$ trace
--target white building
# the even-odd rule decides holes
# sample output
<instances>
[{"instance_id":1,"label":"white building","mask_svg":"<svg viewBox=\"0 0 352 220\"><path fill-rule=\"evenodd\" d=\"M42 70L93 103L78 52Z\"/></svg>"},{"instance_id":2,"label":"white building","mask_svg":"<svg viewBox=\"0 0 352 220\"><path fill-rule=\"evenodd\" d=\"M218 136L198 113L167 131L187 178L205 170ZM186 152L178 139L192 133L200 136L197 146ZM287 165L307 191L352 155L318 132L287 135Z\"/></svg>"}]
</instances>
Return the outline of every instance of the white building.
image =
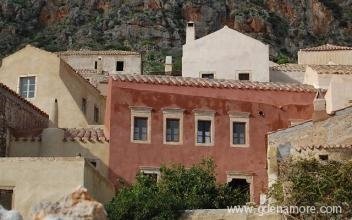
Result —
<instances>
[{"instance_id":1,"label":"white building","mask_svg":"<svg viewBox=\"0 0 352 220\"><path fill-rule=\"evenodd\" d=\"M269 46L259 41L230 28L226 26L223 28L213 33L199 39L195 39L195 26L193 22L189 22L187 25L186 34L186 43L183 47L182 68L182 77L189 77L213 78L224 79L248 80L265 82L269 82Z\"/></svg>"},{"instance_id":2,"label":"white building","mask_svg":"<svg viewBox=\"0 0 352 220\"><path fill-rule=\"evenodd\" d=\"M331 64L342 65L352 65L352 47L334 45L328 44L310 48L300 49L298 53L298 64L307 65L327 65Z\"/></svg>"}]
</instances>

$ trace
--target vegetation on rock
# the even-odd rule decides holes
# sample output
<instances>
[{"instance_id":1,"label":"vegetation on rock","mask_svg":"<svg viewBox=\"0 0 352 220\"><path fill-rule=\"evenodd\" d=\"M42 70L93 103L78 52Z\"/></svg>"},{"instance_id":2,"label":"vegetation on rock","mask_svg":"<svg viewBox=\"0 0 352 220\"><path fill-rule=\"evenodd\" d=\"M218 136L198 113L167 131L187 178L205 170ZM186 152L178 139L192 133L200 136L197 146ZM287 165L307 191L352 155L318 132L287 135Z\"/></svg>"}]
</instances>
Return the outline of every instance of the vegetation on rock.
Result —
<instances>
[{"instance_id":1,"label":"vegetation on rock","mask_svg":"<svg viewBox=\"0 0 352 220\"><path fill-rule=\"evenodd\" d=\"M238 190L233 190L227 185L222 184L220 185L216 183L214 162L210 159L206 159L188 169L182 165L174 165L170 167L161 167L161 178L157 183L149 177L144 175L138 175L136 183L131 186L126 186L121 189L113 200L106 208L110 219L118 220L119 219L177 219L183 210L194 209L204 209L225 208L231 205L244 205L249 199L249 195Z\"/></svg>"}]
</instances>

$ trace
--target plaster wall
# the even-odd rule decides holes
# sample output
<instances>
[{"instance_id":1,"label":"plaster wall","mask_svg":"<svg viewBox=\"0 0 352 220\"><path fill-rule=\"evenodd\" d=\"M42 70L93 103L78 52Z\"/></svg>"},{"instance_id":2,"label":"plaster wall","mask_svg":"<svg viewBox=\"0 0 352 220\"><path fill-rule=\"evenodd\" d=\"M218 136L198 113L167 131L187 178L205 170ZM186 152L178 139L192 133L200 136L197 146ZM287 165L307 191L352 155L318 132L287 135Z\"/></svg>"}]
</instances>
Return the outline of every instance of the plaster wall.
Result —
<instances>
[{"instance_id":1,"label":"plaster wall","mask_svg":"<svg viewBox=\"0 0 352 220\"><path fill-rule=\"evenodd\" d=\"M98 91L82 78L78 77L71 67L52 53L28 45L24 48L9 56L3 59L2 65L0 69L0 81L16 92L19 92L19 77L24 76L36 76L36 84L35 97L27 99L48 114L50 119L55 118L54 115L55 98L58 103L58 126L70 128L75 127L83 127L92 124L101 124L103 120L103 113L105 110L105 101ZM94 104L100 108L101 118L98 123L94 122L93 114L94 110ZM82 97L87 99L87 114L84 114L81 110Z\"/></svg>"},{"instance_id":2,"label":"plaster wall","mask_svg":"<svg viewBox=\"0 0 352 220\"><path fill-rule=\"evenodd\" d=\"M196 78L200 77L200 73L205 73L210 72L215 74L215 78L220 79L238 79L238 73L250 73L250 80L255 81L269 82L269 46L262 43L252 38L225 26L223 29L196 40L187 42L183 47L182 68L182 76Z\"/></svg>"},{"instance_id":3,"label":"plaster wall","mask_svg":"<svg viewBox=\"0 0 352 220\"><path fill-rule=\"evenodd\" d=\"M270 70L270 82L275 82L294 83L299 83L303 84L305 75L305 72L297 71L284 71Z\"/></svg>"},{"instance_id":4,"label":"plaster wall","mask_svg":"<svg viewBox=\"0 0 352 220\"><path fill-rule=\"evenodd\" d=\"M352 65L352 50L342 50L338 51L308 51L310 52L304 51L299 51L298 54L298 64L309 64L322 65L326 65L330 63L342 65Z\"/></svg>"}]
</instances>

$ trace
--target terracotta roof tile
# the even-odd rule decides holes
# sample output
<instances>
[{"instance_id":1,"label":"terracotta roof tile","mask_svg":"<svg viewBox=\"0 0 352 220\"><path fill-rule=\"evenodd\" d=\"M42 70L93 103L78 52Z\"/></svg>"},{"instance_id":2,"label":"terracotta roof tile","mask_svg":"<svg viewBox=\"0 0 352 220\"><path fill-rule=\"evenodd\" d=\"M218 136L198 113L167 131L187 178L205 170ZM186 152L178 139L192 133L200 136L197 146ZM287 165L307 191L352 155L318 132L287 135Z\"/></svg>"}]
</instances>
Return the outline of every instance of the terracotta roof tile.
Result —
<instances>
[{"instance_id":1,"label":"terracotta roof tile","mask_svg":"<svg viewBox=\"0 0 352 220\"><path fill-rule=\"evenodd\" d=\"M83 50L75 50L77 51L72 50L57 52L56 54L60 56L64 56L81 55L119 55L140 55L140 53L133 51L112 50L101 50L97 51L89 50L81 49Z\"/></svg>"},{"instance_id":2,"label":"terracotta roof tile","mask_svg":"<svg viewBox=\"0 0 352 220\"><path fill-rule=\"evenodd\" d=\"M316 92L316 90L313 86L301 84L284 83L264 82L242 81L237 80L213 79L194 78L184 77L163 76L147 75L140 75L120 74L116 74L111 77L116 81L127 82L163 85L178 86L200 87L209 88L218 88L237 89L260 90L286 91L293 92Z\"/></svg>"},{"instance_id":3,"label":"terracotta roof tile","mask_svg":"<svg viewBox=\"0 0 352 220\"><path fill-rule=\"evenodd\" d=\"M352 150L352 145L350 144L332 144L328 145L311 145L299 146L295 148L297 150L295 151L302 152L300 151L305 150L322 149L345 149Z\"/></svg>"},{"instance_id":4,"label":"terracotta roof tile","mask_svg":"<svg viewBox=\"0 0 352 220\"><path fill-rule=\"evenodd\" d=\"M316 51L333 51L348 50L352 50L352 47L342 46L335 45L329 44L324 44L326 45L322 45L315 47L301 49L301 51L307 51L305 52Z\"/></svg>"},{"instance_id":5,"label":"terracotta roof tile","mask_svg":"<svg viewBox=\"0 0 352 220\"><path fill-rule=\"evenodd\" d=\"M109 141L106 137L102 128L72 128L68 129L64 129L64 141L73 141L77 140L82 141L90 141L90 142L94 141L103 142L107 142Z\"/></svg>"},{"instance_id":6,"label":"terracotta roof tile","mask_svg":"<svg viewBox=\"0 0 352 220\"><path fill-rule=\"evenodd\" d=\"M270 69L274 71L291 72L305 72L306 66L307 65L295 64L281 64L283 65L278 65L270 67Z\"/></svg>"},{"instance_id":7,"label":"terracotta roof tile","mask_svg":"<svg viewBox=\"0 0 352 220\"><path fill-rule=\"evenodd\" d=\"M317 71L318 74L352 74L352 65L309 65L309 67L316 71Z\"/></svg>"},{"instance_id":8,"label":"terracotta roof tile","mask_svg":"<svg viewBox=\"0 0 352 220\"><path fill-rule=\"evenodd\" d=\"M46 117L48 117L48 114L41 110L41 109L34 105L30 102L24 98L22 97L14 91L12 90L4 84L0 83L0 87L2 88L14 96L19 99L23 102L30 106L30 107L36 111L40 114Z\"/></svg>"}]
</instances>

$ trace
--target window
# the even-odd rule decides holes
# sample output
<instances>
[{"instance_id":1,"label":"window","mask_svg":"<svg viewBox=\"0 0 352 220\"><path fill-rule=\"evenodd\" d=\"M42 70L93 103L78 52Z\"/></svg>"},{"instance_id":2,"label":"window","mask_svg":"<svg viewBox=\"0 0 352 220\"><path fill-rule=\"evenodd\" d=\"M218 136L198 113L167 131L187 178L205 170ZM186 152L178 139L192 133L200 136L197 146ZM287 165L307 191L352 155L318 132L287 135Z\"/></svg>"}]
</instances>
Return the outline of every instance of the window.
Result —
<instances>
[{"instance_id":1,"label":"window","mask_svg":"<svg viewBox=\"0 0 352 220\"><path fill-rule=\"evenodd\" d=\"M240 80L247 81L245 80L250 80L250 74L248 73L239 73L238 75L238 79Z\"/></svg>"},{"instance_id":2,"label":"window","mask_svg":"<svg viewBox=\"0 0 352 220\"><path fill-rule=\"evenodd\" d=\"M7 188L5 189L0 189L0 203L5 209L10 210L12 209L13 191L13 189Z\"/></svg>"},{"instance_id":3,"label":"window","mask_svg":"<svg viewBox=\"0 0 352 220\"><path fill-rule=\"evenodd\" d=\"M198 120L197 125L197 143L210 144L211 142L211 121L202 120Z\"/></svg>"},{"instance_id":4,"label":"window","mask_svg":"<svg viewBox=\"0 0 352 220\"><path fill-rule=\"evenodd\" d=\"M241 193L247 197L247 201L253 201L253 184L252 186L253 180L253 176L250 174L238 172L227 172L227 183L230 188L240 191Z\"/></svg>"},{"instance_id":5,"label":"window","mask_svg":"<svg viewBox=\"0 0 352 220\"><path fill-rule=\"evenodd\" d=\"M201 76L201 78L212 79L214 79L214 73L202 73Z\"/></svg>"},{"instance_id":6,"label":"window","mask_svg":"<svg viewBox=\"0 0 352 220\"><path fill-rule=\"evenodd\" d=\"M20 96L22 96L24 98L33 98L35 95L35 90L36 82L35 84L36 79L35 76L30 76L28 77L20 77L19 90Z\"/></svg>"},{"instance_id":7,"label":"window","mask_svg":"<svg viewBox=\"0 0 352 220\"><path fill-rule=\"evenodd\" d=\"M133 140L145 141L147 140L148 132L148 118L144 117L135 117L134 120L134 129Z\"/></svg>"},{"instance_id":8,"label":"window","mask_svg":"<svg viewBox=\"0 0 352 220\"><path fill-rule=\"evenodd\" d=\"M235 147L249 147L249 118L250 114L246 112L235 112L231 111L233 112L229 112L230 124L230 146Z\"/></svg>"},{"instance_id":9,"label":"window","mask_svg":"<svg viewBox=\"0 0 352 220\"><path fill-rule=\"evenodd\" d=\"M326 155L319 155L319 160L324 161L328 161L329 157L329 156L325 154Z\"/></svg>"},{"instance_id":10,"label":"window","mask_svg":"<svg viewBox=\"0 0 352 220\"><path fill-rule=\"evenodd\" d=\"M82 98L81 109L84 114L86 114L87 106L87 100L84 98Z\"/></svg>"},{"instance_id":11,"label":"window","mask_svg":"<svg viewBox=\"0 0 352 220\"><path fill-rule=\"evenodd\" d=\"M192 22L190 22L186 25L188 25L188 27L194 27L194 23Z\"/></svg>"},{"instance_id":12,"label":"window","mask_svg":"<svg viewBox=\"0 0 352 220\"><path fill-rule=\"evenodd\" d=\"M124 71L124 62L122 61L117 61L116 64L116 71Z\"/></svg>"},{"instance_id":13,"label":"window","mask_svg":"<svg viewBox=\"0 0 352 220\"><path fill-rule=\"evenodd\" d=\"M98 65L98 61L95 61L94 69L97 69Z\"/></svg>"},{"instance_id":14,"label":"window","mask_svg":"<svg viewBox=\"0 0 352 220\"><path fill-rule=\"evenodd\" d=\"M214 118L215 112L210 110L195 110L195 142L196 146L213 146L214 144Z\"/></svg>"},{"instance_id":15,"label":"window","mask_svg":"<svg viewBox=\"0 0 352 220\"><path fill-rule=\"evenodd\" d=\"M130 107L131 111L131 142L135 143L139 143L146 144L150 143L151 137L151 111L152 109L148 107Z\"/></svg>"},{"instance_id":16,"label":"window","mask_svg":"<svg viewBox=\"0 0 352 220\"><path fill-rule=\"evenodd\" d=\"M164 123L163 130L164 133L163 138L163 143L166 144L182 144L183 140L183 113L184 109L172 108L165 108L167 109L163 109L163 125Z\"/></svg>"},{"instance_id":17,"label":"window","mask_svg":"<svg viewBox=\"0 0 352 220\"><path fill-rule=\"evenodd\" d=\"M245 140L246 132L245 130L246 124L245 122L233 122L233 144L236 145L241 145L246 144L246 138Z\"/></svg>"},{"instance_id":18,"label":"window","mask_svg":"<svg viewBox=\"0 0 352 220\"><path fill-rule=\"evenodd\" d=\"M141 169L140 167L140 172L145 176L149 177L152 181L156 183L157 182L159 181L160 177L160 170L159 168L147 167L142 167Z\"/></svg>"},{"instance_id":19,"label":"window","mask_svg":"<svg viewBox=\"0 0 352 220\"><path fill-rule=\"evenodd\" d=\"M99 121L99 109L95 104L94 109L94 120L97 124Z\"/></svg>"}]
</instances>

